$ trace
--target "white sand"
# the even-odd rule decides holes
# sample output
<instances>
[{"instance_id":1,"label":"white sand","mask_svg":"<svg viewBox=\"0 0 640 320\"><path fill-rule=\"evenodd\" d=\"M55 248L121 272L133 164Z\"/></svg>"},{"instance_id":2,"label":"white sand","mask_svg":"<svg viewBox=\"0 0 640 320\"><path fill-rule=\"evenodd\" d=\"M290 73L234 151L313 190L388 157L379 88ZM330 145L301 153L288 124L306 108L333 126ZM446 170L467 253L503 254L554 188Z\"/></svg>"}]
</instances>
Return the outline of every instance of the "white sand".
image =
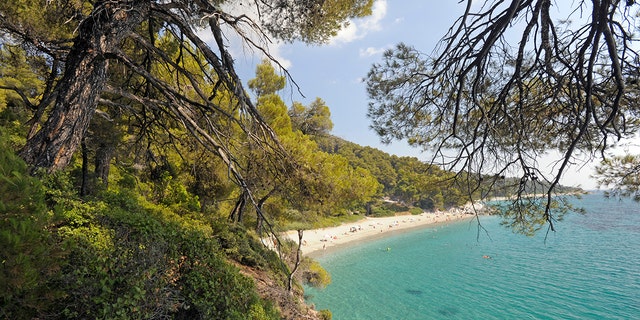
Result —
<instances>
[{"instance_id":1,"label":"white sand","mask_svg":"<svg viewBox=\"0 0 640 320\"><path fill-rule=\"evenodd\" d=\"M445 212L427 213L423 213L419 215L401 215L390 217L375 218L367 217L356 222L346 223L336 227L309 230L305 230L303 234L303 240L302 251L304 255L317 257L329 252L341 246L384 236L388 236L400 232L435 224L464 220L469 221L475 217L469 207L461 209L455 209ZM297 231L290 231L285 234L295 242L298 243L298 235Z\"/></svg>"}]
</instances>

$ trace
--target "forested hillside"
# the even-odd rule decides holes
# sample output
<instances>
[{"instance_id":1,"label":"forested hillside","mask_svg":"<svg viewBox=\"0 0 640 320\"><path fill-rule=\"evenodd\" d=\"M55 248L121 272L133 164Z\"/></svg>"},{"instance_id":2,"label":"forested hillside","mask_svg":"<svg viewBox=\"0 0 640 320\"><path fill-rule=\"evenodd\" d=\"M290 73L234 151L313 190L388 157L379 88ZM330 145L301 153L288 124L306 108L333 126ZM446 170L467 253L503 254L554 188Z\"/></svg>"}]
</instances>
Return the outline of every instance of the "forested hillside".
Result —
<instances>
[{"instance_id":1,"label":"forested hillside","mask_svg":"<svg viewBox=\"0 0 640 320\"><path fill-rule=\"evenodd\" d=\"M308 223L324 216L334 216L371 199L377 189L375 179L337 155L322 153L306 135L291 127L286 107L268 86L277 84L249 84L257 93L254 99L236 74L226 36L234 35L257 50L270 37L286 41L325 42L337 32L347 19L370 14L372 1L307 2L308 6L286 3L279 7L256 1L261 16L259 21L247 16L242 3L231 1L3 1L0 5L0 238L0 319L85 319L89 318L150 319L313 319L322 317L303 303L300 281L305 270L319 270L306 276L321 285L322 270L305 259L297 275L288 253L288 242L276 243L278 251L268 250L259 238L281 231L282 221Z\"/></svg>"},{"instance_id":2,"label":"forested hillside","mask_svg":"<svg viewBox=\"0 0 640 320\"><path fill-rule=\"evenodd\" d=\"M300 279L314 280L323 271L306 259L292 287L288 282L296 262L288 254L290 245L283 243L280 256L265 247L259 239L287 228L305 229L371 214L392 214L418 204L426 209L447 207L467 201L460 190L442 187L447 174L414 158L401 158L331 137L330 109L320 98L307 107L297 102L288 107L277 94L286 82L267 61L259 66L248 87L255 93L255 109L277 137L269 149L261 140L253 140L232 118L211 118L207 121L219 121L227 150L233 150L233 161L213 152L181 123L189 118L175 118L124 97L111 100L102 99L68 165L56 170L36 169L17 156L38 127L38 118L50 112L36 106L47 89L46 77L36 76L45 62L21 46L5 42L0 49L0 70L3 74L0 106L2 198L0 202L1 252L2 318L112 318L255 319L319 317L303 303ZM169 38L160 38L185 68L198 63L198 56L186 57ZM113 73L113 81L123 88L135 84L130 75ZM187 81L171 77L171 68L151 67L163 81ZM401 201L402 207L384 208L381 199L386 197ZM228 113L239 112L229 105Z\"/></svg>"},{"instance_id":3,"label":"forested hillside","mask_svg":"<svg viewBox=\"0 0 640 320\"><path fill-rule=\"evenodd\" d=\"M329 280L323 269L307 258L300 258L295 245L277 237L283 230L304 230L364 217L450 208L478 198L557 192L560 175L555 180L539 179L536 168L525 166L517 179L500 174L484 175L458 166L454 172L416 158L395 156L332 136L331 109L320 96L308 105L294 101L289 106L279 94L291 79L263 45L273 39L319 44L327 42L350 19L371 14L372 0L306 1L252 2L260 15L254 22L239 1L83 1L1 1L0 6L0 289L0 319L91 319L96 318L143 319L329 319L330 312L318 312L303 303L302 281L324 286ZM238 37L247 46L268 56L247 83L238 78L228 46L230 36ZM519 196L516 223L540 225L554 221L551 195L545 209L533 209ZM384 72L374 72L370 84L389 79L374 77ZM459 146L442 142L439 152ZM502 123L498 138L510 136Z\"/></svg>"},{"instance_id":4,"label":"forested hillside","mask_svg":"<svg viewBox=\"0 0 640 320\"><path fill-rule=\"evenodd\" d=\"M288 280L295 265L290 244L282 243L281 257L267 248L258 239L288 228L307 229L372 214L386 215L418 206L428 210L462 204L468 200L463 191L455 188L448 173L413 158L392 156L376 149L356 145L330 135L331 124L329 107L319 98L308 107L296 102L288 108L276 92L285 86L285 78L276 74L272 66L267 61L258 67L248 87L256 93L257 109L277 135L283 151L297 168L282 174L265 151L245 141L236 147L242 150L242 167L250 192L235 184L224 161L211 155L196 143L186 131L156 122L141 132L141 119L123 114L109 115L106 110L94 117L80 147L64 170L30 176L28 166L16 154L24 144L31 113L20 96L9 90L2 90L3 105L0 111L2 196L0 203L2 256L3 318L75 318L113 316L127 318L213 318L250 319L317 317L302 301L299 281L316 279L323 272L306 259L294 286L288 289ZM25 52L18 47L3 46L2 58L3 82L11 81L18 88L30 87L38 91L38 81L23 77L32 66ZM383 198L396 200L400 205L390 206Z\"/></svg>"},{"instance_id":5,"label":"forested hillside","mask_svg":"<svg viewBox=\"0 0 640 320\"><path fill-rule=\"evenodd\" d=\"M253 193L232 182L225 163L199 147L185 132L175 128L138 134L135 121L120 124L106 114L94 118L78 152L65 170L30 177L27 165L15 154L24 143L25 127L30 115L19 96L5 90L0 122L2 137L1 179L2 251L3 318L82 318L118 315L125 318L213 318L250 319L317 317L302 301L299 283L288 289L288 280L295 265L292 244L282 243L281 257L265 247L259 238L289 228L308 229L368 215L390 215L400 211L443 209L466 203L470 196L454 182L454 174L411 157L400 157L331 136L330 109L319 98L308 107L296 102L288 108L275 92L285 86L285 78L277 75L269 63L263 62L248 86L256 92L257 108L277 134L284 151L301 168L285 176L270 167L268 156L260 149L245 145L244 172ZM5 46L3 52L3 71L12 66L29 67L20 48ZM323 272L306 259L296 277L297 281L318 279ZM21 86L28 84L16 73L12 81Z\"/></svg>"}]
</instances>

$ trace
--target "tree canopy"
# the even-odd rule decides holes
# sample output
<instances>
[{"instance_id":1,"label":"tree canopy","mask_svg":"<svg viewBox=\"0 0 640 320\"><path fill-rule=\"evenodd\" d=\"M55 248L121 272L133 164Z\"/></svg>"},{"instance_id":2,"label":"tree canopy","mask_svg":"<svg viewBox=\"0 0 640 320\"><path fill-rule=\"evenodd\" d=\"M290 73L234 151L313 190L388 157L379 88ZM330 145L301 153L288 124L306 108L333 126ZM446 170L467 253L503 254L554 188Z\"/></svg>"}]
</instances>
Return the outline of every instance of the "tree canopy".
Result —
<instances>
[{"instance_id":1,"label":"tree canopy","mask_svg":"<svg viewBox=\"0 0 640 320\"><path fill-rule=\"evenodd\" d=\"M296 218L342 214L368 200L378 183L365 169L354 167L343 157L322 152L309 137L292 129L287 107L275 93L286 78L260 72L271 77L248 88L261 88L258 99L252 101L235 71L227 40L234 35L244 40L244 44L269 56L265 43L274 39L323 43L351 17L367 14L373 1L152 1L20 0L0 3L0 181L0 230L0 284L0 318L73 318L110 316L136 318L245 319L318 318L317 312L303 305L300 286L283 290L282 281L292 276L285 260L263 244L258 234L247 230L262 225L267 215L272 221L297 210L302 213ZM254 207L258 214L240 222L234 204L242 201ZM235 214L232 224L227 217Z\"/></svg>"},{"instance_id":2,"label":"tree canopy","mask_svg":"<svg viewBox=\"0 0 640 320\"><path fill-rule=\"evenodd\" d=\"M0 2L0 182L0 288L0 318L97 318L110 315L135 318L230 319L318 318L317 312L303 305L302 288L292 284L293 274L301 264L298 258L290 269L285 253L272 251L264 242L270 236L277 248L284 248L273 229L295 226L299 231L357 217L361 214L382 215L448 208L466 203L468 194L486 193L486 182L476 189L455 183L455 174L434 163L424 163L415 158L393 156L331 136L332 121L329 107L320 97L307 106L294 102L289 107L278 94L288 81L287 74L279 74L264 44L274 39L323 43L351 18L369 14L373 0L212 1L208 0L22 0ZM412 143L420 144L431 138L445 148L463 146L468 154L457 176L478 182L492 175L468 173L484 160L485 147L496 148L496 156L510 148L524 154L536 139L520 145L505 123L487 121L486 112L521 98L510 90L502 104L489 95L495 84L485 83L476 105L469 95L457 95L466 120L481 120L476 128L455 118L440 122L443 127L452 122L454 142L437 136L411 135ZM268 56L245 87L236 74L227 38L239 36L247 46ZM554 121L572 116L559 101L548 101ZM398 60L414 63L420 71L427 67L407 46ZM494 130L483 145L468 138L485 127ZM520 84L544 92L551 90L549 83L530 79ZM407 119L420 126L432 115L415 112ZM517 183L520 193L537 190ZM535 102L536 95L522 95L522 101ZM444 86L430 92L449 96ZM527 116L544 109L529 109ZM389 81L384 74L373 79ZM515 181L504 179L503 186Z\"/></svg>"},{"instance_id":3,"label":"tree canopy","mask_svg":"<svg viewBox=\"0 0 640 320\"><path fill-rule=\"evenodd\" d=\"M299 1L170 1L140 0L123 1L43 0L39 1L13 1L0 3L0 20L1 48L5 54L19 50L25 60L20 71L22 83L11 82L8 78L1 83L3 95L16 94L33 113L29 122L31 128L20 154L34 172L40 169L50 172L65 168L81 145L95 113L112 121L130 120L128 131L137 130L138 136L153 137L155 132L164 131L169 137L168 142L174 141L172 131L181 128L198 144L217 156L226 164L233 180L240 186L247 186L235 149L239 143L237 131L241 131L257 146L269 151L280 170L289 170L292 166L272 129L268 126L237 76L228 46L228 37L240 37L244 45L270 56L266 44L273 39L324 43L352 18L370 14L373 0ZM33 81L42 82L35 89Z\"/></svg>"},{"instance_id":4,"label":"tree canopy","mask_svg":"<svg viewBox=\"0 0 640 320\"><path fill-rule=\"evenodd\" d=\"M614 156L603 160L597 168L596 175L599 185L603 187L610 188L607 192L607 196L626 197L631 197L636 201L640 201L640 156L628 154L621 156Z\"/></svg>"},{"instance_id":5,"label":"tree canopy","mask_svg":"<svg viewBox=\"0 0 640 320\"><path fill-rule=\"evenodd\" d=\"M370 100L368 116L372 119L372 126L385 142L403 138L411 144L434 152L433 160L461 173L467 171L470 184L479 188L483 179L490 177L496 182L505 175L519 175L522 186L542 181L548 186L543 190L547 195L541 221L553 228L552 196L567 168L588 161L602 154L619 139L630 136L638 130L638 92L629 88L638 81L639 60L636 34L639 24L635 21L640 5L632 1L580 1L562 4L548 0L510 0L486 1L480 6L469 0L463 14L454 22L430 56L404 43L386 52L382 62L373 65L368 75L367 86ZM548 150L557 150L560 154L550 171L540 165L541 158ZM515 219L526 223L527 217L518 215Z\"/></svg>"}]
</instances>

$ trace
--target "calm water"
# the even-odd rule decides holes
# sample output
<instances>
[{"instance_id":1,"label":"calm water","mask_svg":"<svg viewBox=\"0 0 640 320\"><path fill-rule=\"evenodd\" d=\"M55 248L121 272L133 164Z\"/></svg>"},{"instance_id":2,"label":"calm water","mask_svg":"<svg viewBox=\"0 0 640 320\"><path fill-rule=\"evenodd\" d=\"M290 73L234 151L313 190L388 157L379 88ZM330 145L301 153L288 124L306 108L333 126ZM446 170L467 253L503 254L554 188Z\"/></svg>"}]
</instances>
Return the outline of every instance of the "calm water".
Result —
<instances>
[{"instance_id":1,"label":"calm water","mask_svg":"<svg viewBox=\"0 0 640 320\"><path fill-rule=\"evenodd\" d=\"M589 212L584 216L574 214L557 224L557 232L549 235L545 243L543 234L533 237L516 235L500 226L497 217L487 217L481 220L489 235L483 233L478 236L476 223L462 223L425 229L348 248L317 260L332 274L332 284L322 290L307 288L308 301L315 304L317 309L331 309L334 320L369 319L640 319L640 204L630 201L606 200L600 195L588 195L578 202Z\"/></svg>"}]
</instances>

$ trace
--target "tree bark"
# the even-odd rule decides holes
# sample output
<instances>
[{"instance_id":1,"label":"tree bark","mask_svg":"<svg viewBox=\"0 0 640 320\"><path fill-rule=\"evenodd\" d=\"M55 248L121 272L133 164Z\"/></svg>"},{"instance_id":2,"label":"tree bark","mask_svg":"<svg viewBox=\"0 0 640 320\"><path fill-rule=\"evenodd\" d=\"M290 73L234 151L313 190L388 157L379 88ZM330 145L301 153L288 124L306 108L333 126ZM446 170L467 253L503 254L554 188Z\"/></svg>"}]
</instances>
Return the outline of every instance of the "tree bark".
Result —
<instances>
[{"instance_id":1,"label":"tree bark","mask_svg":"<svg viewBox=\"0 0 640 320\"><path fill-rule=\"evenodd\" d=\"M258 201L256 208L257 221L256 228L256 232L260 235L262 234L262 230L264 225L265 216L264 218L262 207L263 208L264 203L271 197L271 195L277 190L274 188L267 194Z\"/></svg>"},{"instance_id":2,"label":"tree bark","mask_svg":"<svg viewBox=\"0 0 640 320\"><path fill-rule=\"evenodd\" d=\"M149 15L150 5L149 0L135 0L133 1L98 1L89 17L82 22L72 48L67 57L64 75L57 85L58 93L49 117L40 130L28 140L20 155L31 167L32 172L40 168L50 172L64 168L70 163L71 159L87 129L96 108L97 101L107 81L108 57L111 50L119 45L123 39Z\"/></svg>"},{"instance_id":3,"label":"tree bark","mask_svg":"<svg viewBox=\"0 0 640 320\"><path fill-rule=\"evenodd\" d=\"M247 196L245 192L243 191L240 195L234 207L229 216L229 220L232 222L241 222L242 218L242 213L246 204L246 198Z\"/></svg>"},{"instance_id":4,"label":"tree bark","mask_svg":"<svg viewBox=\"0 0 640 320\"><path fill-rule=\"evenodd\" d=\"M95 152L95 157L94 161L95 167L94 169L96 177L100 179L104 188L108 188L108 179L110 168L111 160L115 152L115 147L108 143L100 143Z\"/></svg>"},{"instance_id":5,"label":"tree bark","mask_svg":"<svg viewBox=\"0 0 640 320\"><path fill-rule=\"evenodd\" d=\"M290 293L293 288L293 278L295 273L298 269L300 265L301 259L301 255L302 251L301 248L303 241L303 233L304 231L300 229L297 230L298 236L298 242L296 252L296 259L294 263L294 266L288 277L288 290Z\"/></svg>"},{"instance_id":6,"label":"tree bark","mask_svg":"<svg viewBox=\"0 0 640 320\"><path fill-rule=\"evenodd\" d=\"M85 197L88 193L88 186L89 182L88 169L88 153L85 139L83 138L81 141L82 164L82 177L81 181L80 196Z\"/></svg>"}]
</instances>

